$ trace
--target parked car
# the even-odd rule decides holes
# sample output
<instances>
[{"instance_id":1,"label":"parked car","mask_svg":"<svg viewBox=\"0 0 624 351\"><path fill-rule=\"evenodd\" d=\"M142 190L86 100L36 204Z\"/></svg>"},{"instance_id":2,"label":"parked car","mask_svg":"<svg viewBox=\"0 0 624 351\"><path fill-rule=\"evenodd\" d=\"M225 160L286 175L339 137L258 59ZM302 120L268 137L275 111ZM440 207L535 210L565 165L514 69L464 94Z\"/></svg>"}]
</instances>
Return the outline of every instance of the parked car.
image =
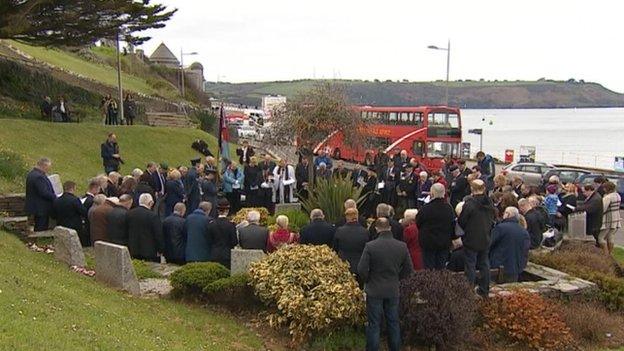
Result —
<instances>
[{"instance_id":1,"label":"parked car","mask_svg":"<svg viewBox=\"0 0 624 351\"><path fill-rule=\"evenodd\" d=\"M518 175L522 179L525 184L538 187L542 185L543 174L550 170L554 168L554 166L544 163L537 162L533 163L513 163L505 167L500 173L504 175L511 180Z\"/></svg>"},{"instance_id":2,"label":"parked car","mask_svg":"<svg viewBox=\"0 0 624 351\"><path fill-rule=\"evenodd\" d=\"M237 130L237 134L239 138L255 138L257 134L256 129L255 127L248 125L241 125Z\"/></svg>"},{"instance_id":3,"label":"parked car","mask_svg":"<svg viewBox=\"0 0 624 351\"><path fill-rule=\"evenodd\" d=\"M558 177L561 183L565 184L570 183L574 183L579 176L589 174L591 173L591 171L582 169L569 168L561 167L556 167L549 170L543 175L543 184L547 184L550 177L554 175Z\"/></svg>"},{"instance_id":4,"label":"parked car","mask_svg":"<svg viewBox=\"0 0 624 351\"><path fill-rule=\"evenodd\" d=\"M590 184L594 184L594 179L601 176L612 182L616 185L617 191L624 200L624 176L613 175L593 174L585 174L579 176L574 183L576 184L578 191L578 200L585 200L581 190L584 185ZM624 203L621 203L620 208L624 208Z\"/></svg>"}]
</instances>

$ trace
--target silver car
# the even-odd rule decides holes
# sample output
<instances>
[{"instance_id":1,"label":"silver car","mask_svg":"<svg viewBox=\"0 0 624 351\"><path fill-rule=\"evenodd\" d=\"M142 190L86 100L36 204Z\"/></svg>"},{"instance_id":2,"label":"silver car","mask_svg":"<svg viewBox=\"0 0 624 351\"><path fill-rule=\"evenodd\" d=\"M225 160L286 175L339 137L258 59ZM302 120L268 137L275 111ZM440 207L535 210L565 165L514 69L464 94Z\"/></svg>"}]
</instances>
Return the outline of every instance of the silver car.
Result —
<instances>
[{"instance_id":1,"label":"silver car","mask_svg":"<svg viewBox=\"0 0 624 351\"><path fill-rule=\"evenodd\" d=\"M517 176L521 178L525 184L533 186L538 186L542 185L543 175L545 173L555 166L544 163L536 162L534 163L513 163L503 168L501 173L511 180Z\"/></svg>"}]
</instances>

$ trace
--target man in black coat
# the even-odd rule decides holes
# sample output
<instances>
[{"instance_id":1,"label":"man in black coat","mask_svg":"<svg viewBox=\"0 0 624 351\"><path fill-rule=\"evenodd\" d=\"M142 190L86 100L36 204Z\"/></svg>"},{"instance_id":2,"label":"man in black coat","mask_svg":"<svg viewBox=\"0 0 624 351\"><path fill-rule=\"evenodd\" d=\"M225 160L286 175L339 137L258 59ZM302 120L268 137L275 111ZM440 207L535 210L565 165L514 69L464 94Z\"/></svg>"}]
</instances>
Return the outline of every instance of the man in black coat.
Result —
<instances>
[{"instance_id":1,"label":"man in black coat","mask_svg":"<svg viewBox=\"0 0 624 351\"><path fill-rule=\"evenodd\" d=\"M332 245L339 257L349 263L351 273L357 274L357 266L361 258L362 253L366 244L368 241L368 231L358 222L359 214L357 208L348 208L345 212L346 223L342 226L336 229Z\"/></svg>"},{"instance_id":2,"label":"man in black coat","mask_svg":"<svg viewBox=\"0 0 624 351\"><path fill-rule=\"evenodd\" d=\"M101 155L103 162L104 170L106 174L114 171L117 172L119 171L122 160L120 154L116 136L114 133L109 133L106 141L101 144Z\"/></svg>"},{"instance_id":3,"label":"man in black coat","mask_svg":"<svg viewBox=\"0 0 624 351\"><path fill-rule=\"evenodd\" d=\"M132 207L133 199L130 195L124 193L114 205L112 210L106 215L107 219L106 227L108 239L111 243L126 246L128 245L129 236L128 219L128 210Z\"/></svg>"},{"instance_id":4,"label":"man in black coat","mask_svg":"<svg viewBox=\"0 0 624 351\"><path fill-rule=\"evenodd\" d=\"M57 225L73 229L80 235L83 229L83 220L87 217L87 212L79 198L74 195L76 189L76 185L73 181L68 181L63 184L63 194L54 200L53 205L53 210L57 221Z\"/></svg>"},{"instance_id":5,"label":"man in black coat","mask_svg":"<svg viewBox=\"0 0 624 351\"><path fill-rule=\"evenodd\" d=\"M263 181L262 178L262 171L258 165L255 157L252 157L249 164L245 165L244 170L244 186L246 198L246 203L248 207L255 207L260 206L260 201L259 197L260 187Z\"/></svg>"},{"instance_id":6,"label":"man in black coat","mask_svg":"<svg viewBox=\"0 0 624 351\"><path fill-rule=\"evenodd\" d=\"M394 162L391 160L387 162L387 167L383 171L381 180L383 181L384 186L381 190L382 197L382 201L396 208L397 202L397 193L396 188L398 184L398 180L400 179L400 168L396 166Z\"/></svg>"},{"instance_id":7,"label":"man in black coat","mask_svg":"<svg viewBox=\"0 0 624 351\"><path fill-rule=\"evenodd\" d=\"M407 162L403 167L403 171L401 173L397 188L398 200L398 208L401 211L411 208L415 208L416 203L415 194L415 190L418 182L418 178L413 172L413 166Z\"/></svg>"},{"instance_id":8,"label":"man in black coat","mask_svg":"<svg viewBox=\"0 0 624 351\"><path fill-rule=\"evenodd\" d=\"M377 205L376 212L376 218L388 218L393 236L396 240L403 241L403 228L400 223L391 217L391 209L389 205L384 203L380 203L382 204ZM369 241L375 240L379 236L375 225L371 225L369 229Z\"/></svg>"},{"instance_id":9,"label":"man in black coat","mask_svg":"<svg viewBox=\"0 0 624 351\"><path fill-rule=\"evenodd\" d=\"M165 257L168 262L179 264L185 264L185 254L187 239L186 241L185 220L184 218L186 210L184 203L179 202L174 206L172 214L164 219L163 224L163 233L165 244Z\"/></svg>"},{"instance_id":10,"label":"man in black coat","mask_svg":"<svg viewBox=\"0 0 624 351\"><path fill-rule=\"evenodd\" d=\"M295 171L295 175L298 193L301 198L307 198L307 190L309 182L309 177L310 165L308 157L303 157L300 163L297 164Z\"/></svg>"},{"instance_id":11,"label":"man in black coat","mask_svg":"<svg viewBox=\"0 0 624 351\"><path fill-rule=\"evenodd\" d=\"M204 170L204 165L200 163L196 163L193 167L189 168L188 172L183 180L186 196L187 213L191 213L198 208L199 204L201 201L201 197L199 179Z\"/></svg>"},{"instance_id":12,"label":"man in black coat","mask_svg":"<svg viewBox=\"0 0 624 351\"><path fill-rule=\"evenodd\" d=\"M437 183L431 186L431 201L423 206L416 216L416 222L419 232L419 243L422 250L424 267L426 269L444 269L449 258L449 253L451 246L451 242L455 229L455 213L453 209L445 200L445 190L442 184Z\"/></svg>"},{"instance_id":13,"label":"man in black coat","mask_svg":"<svg viewBox=\"0 0 624 351\"><path fill-rule=\"evenodd\" d=\"M49 229L49 218L52 214L53 206L53 201L57 198L51 183L47 176L52 164L48 158L43 158L38 161L36 166L29 172L26 178L26 186L25 209L27 214L34 217L34 231L44 231Z\"/></svg>"},{"instance_id":14,"label":"man in black coat","mask_svg":"<svg viewBox=\"0 0 624 351\"><path fill-rule=\"evenodd\" d=\"M207 239L210 244L210 261L219 263L229 269L230 267L231 249L235 247L238 243L236 227L227 217L229 212L230 205L226 199L222 199L218 205L218 218L209 224L207 228Z\"/></svg>"},{"instance_id":15,"label":"man in black coat","mask_svg":"<svg viewBox=\"0 0 624 351\"><path fill-rule=\"evenodd\" d=\"M546 219L537 207L539 204L533 196L527 199L523 198L518 201L518 207L520 211L524 216L527 223L527 230L530 236L530 248L533 249L540 247L543 239L543 234L546 230Z\"/></svg>"},{"instance_id":16,"label":"man in black coat","mask_svg":"<svg viewBox=\"0 0 624 351\"><path fill-rule=\"evenodd\" d=\"M87 215L84 220L84 229L79 234L82 247L86 247L91 246L90 235L90 223L88 214L94 202L94 197L100 193L101 189L99 181L95 178L92 178L89 182L87 191L84 196L82 200L83 205L86 211Z\"/></svg>"},{"instance_id":17,"label":"man in black coat","mask_svg":"<svg viewBox=\"0 0 624 351\"><path fill-rule=\"evenodd\" d=\"M164 239L162 233L162 224L156 212L152 211L154 204L153 198L150 194L144 193L139 198L139 206L129 211L127 216L129 235L128 248L132 257L134 258L156 262L160 261L158 256L164 252Z\"/></svg>"},{"instance_id":18,"label":"man in black coat","mask_svg":"<svg viewBox=\"0 0 624 351\"><path fill-rule=\"evenodd\" d=\"M493 204L486 194L486 184L482 180L478 179L471 182L470 186L472 195L467 198L458 219L458 223L465 233L462 239L465 257L465 273L470 284L474 284L476 280L476 268L478 268L480 273L479 286L477 293L482 296L487 297L489 293L490 273L488 251L490 244L492 228L495 222L495 212Z\"/></svg>"},{"instance_id":19,"label":"man in black coat","mask_svg":"<svg viewBox=\"0 0 624 351\"><path fill-rule=\"evenodd\" d=\"M276 166L275 162L274 162L269 154L265 154L264 157L264 159L259 165L262 171L267 171L271 174Z\"/></svg>"},{"instance_id":20,"label":"man in black coat","mask_svg":"<svg viewBox=\"0 0 624 351\"><path fill-rule=\"evenodd\" d=\"M358 274L365 286L368 324L366 328L367 350L379 350L379 344L382 315L384 315L387 324L388 344L388 350L400 350L399 304L399 281L411 275L414 271L412 261L407 246L404 242L394 239L390 229L388 218L380 218L375 222L376 231L380 233L377 239L366 244L360 261L358 265Z\"/></svg>"},{"instance_id":21,"label":"man in black coat","mask_svg":"<svg viewBox=\"0 0 624 351\"><path fill-rule=\"evenodd\" d=\"M254 210L247 213L247 217L248 225L238 229L239 244L242 249L253 249L266 251L267 242L269 233L267 228L260 225L260 213Z\"/></svg>"},{"instance_id":22,"label":"man in black coat","mask_svg":"<svg viewBox=\"0 0 624 351\"><path fill-rule=\"evenodd\" d=\"M239 156L239 164L242 165L246 165L250 163L251 159L255 154L254 148L250 146L248 141L244 140L241 147L236 150L236 151L237 156Z\"/></svg>"},{"instance_id":23,"label":"man in black coat","mask_svg":"<svg viewBox=\"0 0 624 351\"><path fill-rule=\"evenodd\" d=\"M586 197L583 203L576 207L575 211L586 211L586 235L592 235L595 239L598 245L598 235L601 229L602 225L604 208L601 194L599 192L600 189L596 189L594 185L588 184L583 187L583 195Z\"/></svg>"},{"instance_id":24,"label":"man in black coat","mask_svg":"<svg viewBox=\"0 0 624 351\"><path fill-rule=\"evenodd\" d=\"M357 203L355 200L351 199L347 199L344 204L345 214L345 216L341 217L335 224L335 227L338 228L344 226L347 222L346 217L346 212L350 209L356 209L357 211ZM365 228L367 227L367 222L365 217L361 215L359 215L358 220L357 220L360 225Z\"/></svg>"},{"instance_id":25,"label":"man in black coat","mask_svg":"<svg viewBox=\"0 0 624 351\"><path fill-rule=\"evenodd\" d=\"M470 188L466 177L455 164L449 167L451 175L449 186L450 200L451 207L454 209L459 202L463 201L465 196L469 195Z\"/></svg>"},{"instance_id":26,"label":"man in black coat","mask_svg":"<svg viewBox=\"0 0 624 351\"><path fill-rule=\"evenodd\" d=\"M323 211L320 209L313 209L310 214L311 222L302 228L300 234L300 244L319 245L326 245L331 248L333 242L334 236L336 230L335 226L325 221L325 217Z\"/></svg>"}]
</instances>

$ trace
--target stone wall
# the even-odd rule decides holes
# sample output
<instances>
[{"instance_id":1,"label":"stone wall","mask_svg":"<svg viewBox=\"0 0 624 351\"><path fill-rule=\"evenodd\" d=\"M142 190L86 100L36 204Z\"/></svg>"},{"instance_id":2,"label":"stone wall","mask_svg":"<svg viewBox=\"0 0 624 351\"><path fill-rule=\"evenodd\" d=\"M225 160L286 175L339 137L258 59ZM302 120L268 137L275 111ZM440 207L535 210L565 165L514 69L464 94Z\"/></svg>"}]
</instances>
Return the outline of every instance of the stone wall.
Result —
<instances>
[{"instance_id":1,"label":"stone wall","mask_svg":"<svg viewBox=\"0 0 624 351\"><path fill-rule=\"evenodd\" d=\"M0 195L0 216L15 217L26 216L24 209L25 201L25 194L7 194L5 195Z\"/></svg>"}]
</instances>

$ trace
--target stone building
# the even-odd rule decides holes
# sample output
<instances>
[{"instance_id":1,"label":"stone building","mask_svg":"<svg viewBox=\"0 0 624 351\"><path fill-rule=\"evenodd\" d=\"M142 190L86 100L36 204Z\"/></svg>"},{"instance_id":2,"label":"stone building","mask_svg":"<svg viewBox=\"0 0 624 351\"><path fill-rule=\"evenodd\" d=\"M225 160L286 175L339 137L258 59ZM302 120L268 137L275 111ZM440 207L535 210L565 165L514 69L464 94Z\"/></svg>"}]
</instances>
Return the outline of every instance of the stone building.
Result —
<instances>
[{"instance_id":1,"label":"stone building","mask_svg":"<svg viewBox=\"0 0 624 351\"><path fill-rule=\"evenodd\" d=\"M204 91L204 77L203 66L198 62L193 62L189 67L185 69L185 77L188 84L192 86L201 91Z\"/></svg>"},{"instance_id":2,"label":"stone building","mask_svg":"<svg viewBox=\"0 0 624 351\"><path fill-rule=\"evenodd\" d=\"M173 68L180 69L180 62L176 56L172 52L164 43L161 43L154 51L150 56L149 59L153 64L161 65Z\"/></svg>"}]
</instances>

